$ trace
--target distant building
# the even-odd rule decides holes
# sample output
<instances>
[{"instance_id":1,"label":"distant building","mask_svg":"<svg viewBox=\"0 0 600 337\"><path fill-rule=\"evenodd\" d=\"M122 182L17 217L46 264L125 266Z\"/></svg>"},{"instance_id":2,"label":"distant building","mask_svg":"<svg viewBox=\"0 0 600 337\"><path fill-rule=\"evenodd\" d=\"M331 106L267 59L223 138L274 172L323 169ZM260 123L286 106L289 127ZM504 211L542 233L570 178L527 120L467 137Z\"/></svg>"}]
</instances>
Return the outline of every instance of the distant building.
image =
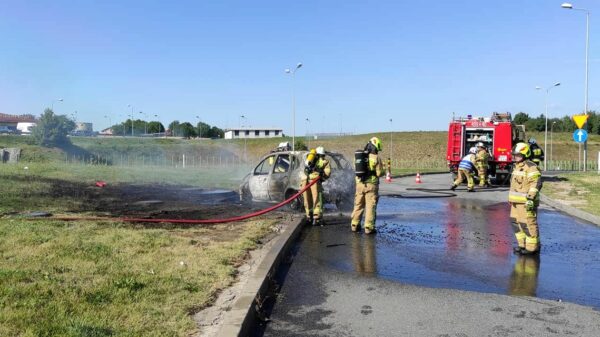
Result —
<instances>
[{"instance_id":1,"label":"distant building","mask_svg":"<svg viewBox=\"0 0 600 337\"><path fill-rule=\"evenodd\" d=\"M283 130L275 128L236 128L232 129L226 129L224 133L224 139L238 139L251 138L249 139L258 138L272 138L283 137Z\"/></svg>"},{"instance_id":2,"label":"distant building","mask_svg":"<svg viewBox=\"0 0 600 337\"><path fill-rule=\"evenodd\" d=\"M19 123L37 123L37 119L33 115L29 114L19 115L12 115L0 113L0 126L8 126L16 128Z\"/></svg>"},{"instance_id":3,"label":"distant building","mask_svg":"<svg viewBox=\"0 0 600 337\"><path fill-rule=\"evenodd\" d=\"M99 132L100 135L113 135L113 131L112 127L110 127L105 129L104 129Z\"/></svg>"}]
</instances>

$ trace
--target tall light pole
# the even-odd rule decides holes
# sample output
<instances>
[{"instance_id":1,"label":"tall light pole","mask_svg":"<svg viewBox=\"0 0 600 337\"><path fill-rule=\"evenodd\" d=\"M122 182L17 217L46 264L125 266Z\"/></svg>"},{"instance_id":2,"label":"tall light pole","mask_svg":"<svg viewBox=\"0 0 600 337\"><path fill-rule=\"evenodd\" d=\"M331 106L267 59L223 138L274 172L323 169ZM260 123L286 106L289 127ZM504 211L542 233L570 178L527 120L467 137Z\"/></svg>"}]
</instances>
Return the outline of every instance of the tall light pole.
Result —
<instances>
[{"instance_id":1,"label":"tall light pole","mask_svg":"<svg viewBox=\"0 0 600 337\"><path fill-rule=\"evenodd\" d=\"M302 67L303 63L297 63L296 67L292 70L288 69L285 69L285 72L292 75L292 150L294 153L295 149L295 125L296 117L295 119L296 114L295 93L295 74L298 69Z\"/></svg>"},{"instance_id":2,"label":"tall light pole","mask_svg":"<svg viewBox=\"0 0 600 337\"><path fill-rule=\"evenodd\" d=\"M550 89L554 87L560 86L560 82L557 82L553 84L553 85L546 88L536 86L536 90L544 89L546 91L545 98L545 128L544 149L544 171L548 170L547 169L547 152L548 120L548 98Z\"/></svg>"},{"instance_id":3,"label":"tall light pole","mask_svg":"<svg viewBox=\"0 0 600 337\"><path fill-rule=\"evenodd\" d=\"M570 3L562 3L561 8L585 12L586 16L586 36L585 59L585 77L584 112L587 116L588 112L588 94L589 62L589 25L590 11L586 9L580 8L576 8ZM587 169L587 139L584 143L583 164L583 171L585 172Z\"/></svg>"},{"instance_id":4,"label":"tall light pole","mask_svg":"<svg viewBox=\"0 0 600 337\"><path fill-rule=\"evenodd\" d=\"M550 161L554 160L553 159L553 128L556 123L554 120L551 126L550 141L551 148L550 153Z\"/></svg>"},{"instance_id":5,"label":"tall light pole","mask_svg":"<svg viewBox=\"0 0 600 337\"><path fill-rule=\"evenodd\" d=\"M197 122L198 128L199 138L201 138L202 125L200 123L200 117L198 116L196 116L197 121L198 119L198 124Z\"/></svg>"},{"instance_id":6,"label":"tall light pole","mask_svg":"<svg viewBox=\"0 0 600 337\"><path fill-rule=\"evenodd\" d=\"M244 135L244 161L247 162L247 138L245 134ZM241 120L245 120L244 121L243 125L241 122L241 128L243 128L245 123L246 123L246 119L245 115L241 115L240 118ZM244 130L239 130L242 131Z\"/></svg>"},{"instance_id":7,"label":"tall light pole","mask_svg":"<svg viewBox=\"0 0 600 337\"><path fill-rule=\"evenodd\" d=\"M156 120L159 124L158 125L158 134L162 133L161 132L161 122L160 122L158 114L154 114L154 116ZM165 133L166 135L166 132Z\"/></svg>"},{"instance_id":8,"label":"tall light pole","mask_svg":"<svg viewBox=\"0 0 600 337\"><path fill-rule=\"evenodd\" d=\"M127 106L131 108L131 132L132 138L134 135L134 114L133 110L134 110L133 106L130 104Z\"/></svg>"},{"instance_id":9,"label":"tall light pole","mask_svg":"<svg viewBox=\"0 0 600 337\"><path fill-rule=\"evenodd\" d=\"M108 129L109 128L113 129L112 128L112 125L110 116L106 115L104 115L104 118L107 118L109 123ZM112 134L112 129L111 132Z\"/></svg>"},{"instance_id":10,"label":"tall light pole","mask_svg":"<svg viewBox=\"0 0 600 337\"><path fill-rule=\"evenodd\" d=\"M141 111L140 110L139 114L143 114L144 116L145 131L144 134L147 134L147 119L148 115L145 113Z\"/></svg>"},{"instance_id":11,"label":"tall light pole","mask_svg":"<svg viewBox=\"0 0 600 337\"><path fill-rule=\"evenodd\" d=\"M57 99L52 100L51 105L51 109L54 113L53 104L54 106L54 102L63 102L63 99L61 98Z\"/></svg>"},{"instance_id":12,"label":"tall light pole","mask_svg":"<svg viewBox=\"0 0 600 337\"><path fill-rule=\"evenodd\" d=\"M306 138L307 142L307 146L310 150L310 140L309 135L310 137L310 120L311 119L307 118L305 120L307 123Z\"/></svg>"},{"instance_id":13,"label":"tall light pole","mask_svg":"<svg viewBox=\"0 0 600 337\"><path fill-rule=\"evenodd\" d=\"M390 155L389 153L390 162L391 164L392 152L392 128L393 128L392 124L392 120L391 118L389 119L390 125Z\"/></svg>"}]
</instances>

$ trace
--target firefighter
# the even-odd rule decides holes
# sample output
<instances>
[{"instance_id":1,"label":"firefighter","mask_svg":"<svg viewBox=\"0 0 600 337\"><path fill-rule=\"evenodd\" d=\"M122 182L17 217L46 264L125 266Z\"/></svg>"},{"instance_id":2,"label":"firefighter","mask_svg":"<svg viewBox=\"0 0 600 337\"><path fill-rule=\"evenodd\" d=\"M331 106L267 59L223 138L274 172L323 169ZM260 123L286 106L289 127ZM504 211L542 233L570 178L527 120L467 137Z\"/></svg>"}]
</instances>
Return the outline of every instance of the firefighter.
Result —
<instances>
[{"instance_id":1,"label":"firefighter","mask_svg":"<svg viewBox=\"0 0 600 337\"><path fill-rule=\"evenodd\" d=\"M541 163L544 159L544 153L541 147L537 144L536 140L532 136L528 141L532 155L531 157L531 161L533 161L539 168L541 165Z\"/></svg>"},{"instance_id":2,"label":"firefighter","mask_svg":"<svg viewBox=\"0 0 600 337\"><path fill-rule=\"evenodd\" d=\"M526 143L518 143L513 150L513 159L515 162L511 176L511 180L509 194L509 202L511 206L510 216L516 239L517 245L514 250L516 254L529 255L538 253L540 248L538 224L537 223L537 210L539 203L539 194L542 186L541 173L537 165L528 159L532 156L530 146Z\"/></svg>"},{"instance_id":3,"label":"firefighter","mask_svg":"<svg viewBox=\"0 0 600 337\"><path fill-rule=\"evenodd\" d=\"M479 179L479 187L490 187L489 176L488 178L488 173L489 163L488 165L489 158L489 154L486 147L482 142L476 143L477 150L476 159L476 163Z\"/></svg>"},{"instance_id":4,"label":"firefighter","mask_svg":"<svg viewBox=\"0 0 600 337\"><path fill-rule=\"evenodd\" d=\"M305 173L306 177L301 185L301 189L314 179L320 178L318 182L313 185L303 193L304 204L306 215L306 223L314 225L323 225L322 215L323 211L323 190L322 183L331 176L331 167L329 161L325 157L325 151L323 147L318 147L309 152L305 161Z\"/></svg>"},{"instance_id":5,"label":"firefighter","mask_svg":"<svg viewBox=\"0 0 600 337\"><path fill-rule=\"evenodd\" d=\"M354 207L352 214L351 229L354 233L360 229L360 224L363 213L365 213L364 220L364 230L365 234L374 233L375 229L376 215L376 211L379 195L379 179L384 173L384 167L381 158L377 155L382 149L381 141L376 137L372 137L363 150L368 153L368 173L364 176L360 178L356 176L356 189Z\"/></svg>"},{"instance_id":6,"label":"firefighter","mask_svg":"<svg viewBox=\"0 0 600 337\"><path fill-rule=\"evenodd\" d=\"M467 188L468 192L475 192L474 187L473 174L475 170L475 164L476 162L475 155L477 152L477 147L471 147L468 154L460 161L458 171L458 177L454 182L450 189L454 191L466 178L467 182Z\"/></svg>"}]
</instances>

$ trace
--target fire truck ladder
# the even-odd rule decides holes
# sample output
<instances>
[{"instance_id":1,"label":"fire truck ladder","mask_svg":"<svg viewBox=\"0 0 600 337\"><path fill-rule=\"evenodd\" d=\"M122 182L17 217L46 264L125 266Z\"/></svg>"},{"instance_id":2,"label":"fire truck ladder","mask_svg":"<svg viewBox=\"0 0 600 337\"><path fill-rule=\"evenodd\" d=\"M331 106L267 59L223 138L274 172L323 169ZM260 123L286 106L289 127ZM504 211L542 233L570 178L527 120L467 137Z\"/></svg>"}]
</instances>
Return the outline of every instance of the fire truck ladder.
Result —
<instances>
[{"instance_id":1,"label":"fire truck ladder","mask_svg":"<svg viewBox=\"0 0 600 337\"><path fill-rule=\"evenodd\" d=\"M462 139L462 125L458 124L454 124L452 127L452 136L451 147L452 159L460 158L462 147L463 146Z\"/></svg>"}]
</instances>

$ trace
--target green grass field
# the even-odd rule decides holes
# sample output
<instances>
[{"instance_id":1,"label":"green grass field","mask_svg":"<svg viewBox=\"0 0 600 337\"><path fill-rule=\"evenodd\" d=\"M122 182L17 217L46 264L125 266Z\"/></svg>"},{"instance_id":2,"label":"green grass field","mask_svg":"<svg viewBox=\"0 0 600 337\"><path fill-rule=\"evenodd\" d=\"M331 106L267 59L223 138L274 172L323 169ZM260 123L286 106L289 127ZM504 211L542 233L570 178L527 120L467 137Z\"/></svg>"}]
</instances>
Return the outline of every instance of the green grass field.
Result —
<instances>
[{"instance_id":1,"label":"green grass field","mask_svg":"<svg viewBox=\"0 0 600 337\"><path fill-rule=\"evenodd\" d=\"M559 200L565 203L593 214L600 216L600 175L593 173L578 173L558 176L558 180L545 181L543 189L543 193L554 199Z\"/></svg>"}]
</instances>

